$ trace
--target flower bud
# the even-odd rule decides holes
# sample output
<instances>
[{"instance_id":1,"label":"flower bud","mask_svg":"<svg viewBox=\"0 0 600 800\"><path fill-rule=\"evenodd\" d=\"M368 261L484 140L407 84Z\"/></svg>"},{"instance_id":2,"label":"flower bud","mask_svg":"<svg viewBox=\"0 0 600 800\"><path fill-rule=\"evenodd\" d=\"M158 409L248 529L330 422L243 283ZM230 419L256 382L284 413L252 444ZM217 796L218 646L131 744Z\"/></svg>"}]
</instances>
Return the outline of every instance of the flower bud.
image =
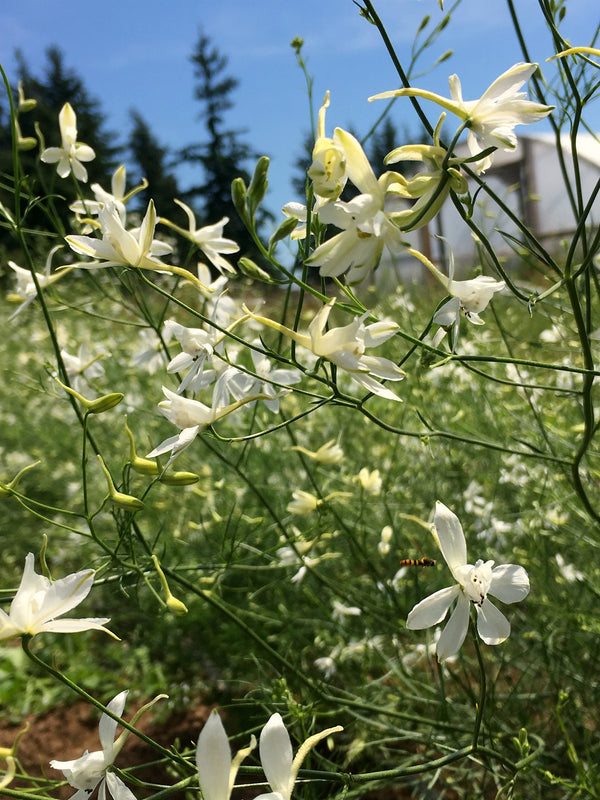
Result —
<instances>
[{"instance_id":1,"label":"flower bud","mask_svg":"<svg viewBox=\"0 0 600 800\"><path fill-rule=\"evenodd\" d=\"M155 568L162 585L166 598L166 605L168 610L172 613L178 616L182 616L189 612L184 603L173 596L168 585L166 578L157 557L153 554L152 559Z\"/></svg>"},{"instance_id":2,"label":"flower bud","mask_svg":"<svg viewBox=\"0 0 600 800\"><path fill-rule=\"evenodd\" d=\"M248 189L249 208L251 217L253 217L257 209L264 198L268 184L267 175L270 163L270 159L266 156L262 156L258 161Z\"/></svg>"},{"instance_id":3,"label":"flower bud","mask_svg":"<svg viewBox=\"0 0 600 800\"><path fill-rule=\"evenodd\" d=\"M240 176L232 181L232 199L237 212L242 220L248 220L247 203L247 190L244 181Z\"/></svg>"},{"instance_id":4,"label":"flower bud","mask_svg":"<svg viewBox=\"0 0 600 800\"><path fill-rule=\"evenodd\" d=\"M268 273L257 265L254 261L246 257L241 257L237 263L238 267L242 273L252 278L256 278L261 280L270 282L271 279Z\"/></svg>"},{"instance_id":5,"label":"flower bud","mask_svg":"<svg viewBox=\"0 0 600 800\"><path fill-rule=\"evenodd\" d=\"M174 472L165 472L159 479L161 483L177 486L189 485L197 483L200 479L195 473L183 471L178 471Z\"/></svg>"},{"instance_id":6,"label":"flower bud","mask_svg":"<svg viewBox=\"0 0 600 800\"><path fill-rule=\"evenodd\" d=\"M87 410L90 413L95 414L104 412L116 406L124 399L124 393L111 393L100 397L92 401L88 401Z\"/></svg>"},{"instance_id":7,"label":"flower bud","mask_svg":"<svg viewBox=\"0 0 600 800\"><path fill-rule=\"evenodd\" d=\"M137 473L147 475L158 475L160 471L159 467L156 461L138 456L136 451L134 438L132 432L128 426L127 421L127 416L125 416L125 430L130 441L130 462L132 467Z\"/></svg>"},{"instance_id":8,"label":"flower bud","mask_svg":"<svg viewBox=\"0 0 600 800\"><path fill-rule=\"evenodd\" d=\"M298 219L295 217L287 217L278 227L269 239L269 251L271 251L276 243L290 236L298 224Z\"/></svg>"},{"instance_id":9,"label":"flower bud","mask_svg":"<svg viewBox=\"0 0 600 800\"><path fill-rule=\"evenodd\" d=\"M18 98L17 109L18 113L25 113L34 109L37 105L37 100L30 98L26 98L23 90L22 81L18 81Z\"/></svg>"},{"instance_id":10,"label":"flower bud","mask_svg":"<svg viewBox=\"0 0 600 800\"><path fill-rule=\"evenodd\" d=\"M124 397L124 393L111 393L92 400L86 398L78 392L65 384L53 375L55 381L69 394L79 401L84 407L87 413L96 414L101 413L114 407L120 403Z\"/></svg>"},{"instance_id":11,"label":"flower bud","mask_svg":"<svg viewBox=\"0 0 600 800\"><path fill-rule=\"evenodd\" d=\"M142 501L135 497L118 491L115 487L111 476L103 461L102 457L98 454L98 459L107 481L109 492L109 497L112 503L118 507L131 512L135 512L142 509L145 505Z\"/></svg>"}]
</instances>

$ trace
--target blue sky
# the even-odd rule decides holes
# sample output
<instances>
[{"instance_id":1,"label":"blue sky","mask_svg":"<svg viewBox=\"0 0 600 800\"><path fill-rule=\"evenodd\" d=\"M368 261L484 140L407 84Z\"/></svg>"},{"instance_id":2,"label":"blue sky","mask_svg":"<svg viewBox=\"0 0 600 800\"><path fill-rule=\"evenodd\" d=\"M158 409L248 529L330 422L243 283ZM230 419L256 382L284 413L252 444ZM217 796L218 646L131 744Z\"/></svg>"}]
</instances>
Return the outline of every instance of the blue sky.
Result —
<instances>
[{"instance_id":1,"label":"blue sky","mask_svg":"<svg viewBox=\"0 0 600 800\"><path fill-rule=\"evenodd\" d=\"M327 124L331 132L335 124L365 133L383 107L380 103L367 104L368 96L400 85L376 29L360 17L353 0L221 0L212 3L207 0L104 0L103 4L44 0L3 0L0 7L1 59L10 76L14 75L14 49L20 48L35 74L42 70L45 49L54 43L64 50L66 64L82 76L89 91L101 101L110 128L126 136L129 126L128 108L135 107L149 123L162 144L175 148L203 138L193 94L193 73L189 58L201 28L229 60L229 72L241 80L228 121L231 127L246 129L245 140L257 151L272 157L268 205L274 210L293 197L290 181L293 163L301 151L302 136L309 130L308 104L304 80L289 42L302 36L309 71L314 77L314 95L317 108L327 88L332 92ZM455 55L415 84L448 95L447 75L456 72L461 78L465 100L478 97L497 75L521 59L504 0L463 0L441 38L420 62L425 69L449 48ZM442 17L436 0L376 0L375 5L401 58L409 53L415 30L426 13L436 22ZM588 43L591 30L600 22L598 0L568 0L568 10L562 33L574 43ZM532 60L543 62L550 52L549 40L535 0L517 0ZM399 129L418 130L408 100L396 104L393 118ZM600 108L598 102L590 115L591 126L600 131ZM437 118L437 110L430 106L432 119ZM549 76L554 68L544 64Z\"/></svg>"}]
</instances>

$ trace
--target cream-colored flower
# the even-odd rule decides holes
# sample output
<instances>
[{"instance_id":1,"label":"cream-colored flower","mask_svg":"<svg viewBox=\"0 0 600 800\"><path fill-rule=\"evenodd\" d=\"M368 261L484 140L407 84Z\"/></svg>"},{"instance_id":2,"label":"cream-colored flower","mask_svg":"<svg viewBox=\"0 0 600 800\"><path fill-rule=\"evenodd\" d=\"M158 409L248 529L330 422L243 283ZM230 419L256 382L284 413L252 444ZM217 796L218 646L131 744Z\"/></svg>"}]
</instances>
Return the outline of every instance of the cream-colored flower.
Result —
<instances>
[{"instance_id":1,"label":"cream-colored flower","mask_svg":"<svg viewBox=\"0 0 600 800\"><path fill-rule=\"evenodd\" d=\"M211 263L221 272L235 273L234 267L223 257L222 253L231 254L239 251L239 247L235 241L223 237L223 230L230 218L224 216L219 222L203 227L197 228L194 213L191 208L175 198L174 202L180 206L187 215L189 225L187 231L169 220L161 217L159 221L194 243L206 256Z\"/></svg>"},{"instance_id":2,"label":"cream-colored flower","mask_svg":"<svg viewBox=\"0 0 600 800\"><path fill-rule=\"evenodd\" d=\"M533 123L545 118L554 108L525 99L527 93L518 91L537 69L538 65L534 63L517 63L497 78L478 100L464 101L462 94L461 84L457 75L450 76L449 81L451 98L449 99L429 91L416 88L405 88L384 92L369 98L369 101L377 99L386 99L399 96L415 96L430 100L459 117L469 129L468 142L469 151L474 156L491 147L514 151L518 142L513 130L516 125ZM477 168L479 172L485 171L491 164L491 154L478 161Z\"/></svg>"},{"instance_id":3,"label":"cream-colored flower","mask_svg":"<svg viewBox=\"0 0 600 800\"><path fill-rule=\"evenodd\" d=\"M349 377L364 388L376 395L396 401L401 400L395 394L380 383L375 378L396 381L402 380L406 374L393 362L386 358L366 355L365 349L381 344L393 336L398 329L398 325L390 321L381 321L365 326L365 321L370 312L354 318L352 322L346 326L326 329L329 316L335 302L334 297L320 309L310 323L306 334L302 334L268 318L253 314L244 305L243 310L254 319L282 333L309 350L318 357L326 359L348 373Z\"/></svg>"},{"instance_id":4,"label":"cream-colored flower","mask_svg":"<svg viewBox=\"0 0 600 800\"><path fill-rule=\"evenodd\" d=\"M407 179L395 172L386 172L377 179L360 143L349 133L339 128L334 132L346 155L346 171L350 180L359 189L360 194L347 202L337 200L323 205L318 209L319 219L322 223L334 225L342 231L319 245L305 263L309 265L320 267L320 276L335 277L347 272L347 283L360 283L378 264L385 246L392 255L400 254L405 247L400 230L393 222L388 207L390 199L395 199L403 189Z\"/></svg>"},{"instance_id":5,"label":"cream-colored flower","mask_svg":"<svg viewBox=\"0 0 600 800\"><path fill-rule=\"evenodd\" d=\"M57 173L61 178L65 178L72 172L76 179L85 183L89 177L86 169L81 162L89 162L95 158L95 151L89 146L77 141L77 124L76 115L70 104L66 103L62 108L59 114L59 123L61 135L61 147L51 147L44 150L40 157L44 163L57 163Z\"/></svg>"}]
</instances>

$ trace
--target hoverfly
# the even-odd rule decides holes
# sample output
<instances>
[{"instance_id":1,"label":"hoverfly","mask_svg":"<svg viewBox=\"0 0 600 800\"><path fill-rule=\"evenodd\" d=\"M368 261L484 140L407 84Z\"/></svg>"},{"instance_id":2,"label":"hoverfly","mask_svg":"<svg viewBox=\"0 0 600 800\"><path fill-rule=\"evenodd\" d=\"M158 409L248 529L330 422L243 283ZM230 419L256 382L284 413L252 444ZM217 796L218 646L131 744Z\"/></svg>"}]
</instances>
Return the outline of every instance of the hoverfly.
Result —
<instances>
[{"instance_id":1,"label":"hoverfly","mask_svg":"<svg viewBox=\"0 0 600 800\"><path fill-rule=\"evenodd\" d=\"M401 567L405 567L409 566L413 567L431 567L436 566L437 562L436 560L426 557L416 559L404 559L400 560L399 564Z\"/></svg>"}]
</instances>

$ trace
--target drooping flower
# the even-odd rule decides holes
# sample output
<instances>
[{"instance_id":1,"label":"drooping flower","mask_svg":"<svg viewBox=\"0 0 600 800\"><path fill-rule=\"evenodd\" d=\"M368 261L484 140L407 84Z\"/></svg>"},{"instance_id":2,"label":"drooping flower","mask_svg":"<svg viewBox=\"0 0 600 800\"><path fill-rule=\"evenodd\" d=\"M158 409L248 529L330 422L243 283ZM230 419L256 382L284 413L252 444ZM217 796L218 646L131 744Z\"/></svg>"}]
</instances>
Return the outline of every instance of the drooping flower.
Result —
<instances>
[{"instance_id":1,"label":"drooping flower","mask_svg":"<svg viewBox=\"0 0 600 800\"><path fill-rule=\"evenodd\" d=\"M223 236L224 227L229 221L229 217L224 217L218 222L210 225L197 228L193 210L183 202L176 199L173 201L182 208L188 217L189 226L187 231L169 220L161 217L159 221L177 232L182 236L195 243L213 265L221 272L235 273L234 269L222 254L231 254L239 251L239 247L236 242Z\"/></svg>"},{"instance_id":2,"label":"drooping flower","mask_svg":"<svg viewBox=\"0 0 600 800\"><path fill-rule=\"evenodd\" d=\"M87 145L77 141L77 122L76 115L70 104L66 103L59 113L59 123L61 135L61 147L51 147L44 150L40 157L44 163L57 163L57 173L61 178L65 178L72 172L76 179L82 182L87 182L88 174L86 169L81 162L89 162L95 158L95 151Z\"/></svg>"},{"instance_id":3,"label":"drooping flower","mask_svg":"<svg viewBox=\"0 0 600 800\"><path fill-rule=\"evenodd\" d=\"M507 564L494 567L494 560L484 561L480 559L474 565L467 563L466 541L460 522L454 513L439 501L435 504L434 529L441 552L457 584L438 591L423 600L412 609L407 618L407 628L417 630L433 627L443 621L455 599L456 605L437 643L438 661L444 661L458 652L464 641L468 628L470 606L474 605L477 616L477 631L482 640L489 645L501 644L510 634L510 624L504 615L489 599L488 594L505 603L518 603L527 596L530 588L528 575L522 566Z\"/></svg>"},{"instance_id":4,"label":"drooping flower","mask_svg":"<svg viewBox=\"0 0 600 800\"><path fill-rule=\"evenodd\" d=\"M326 200L336 200L343 190L348 178L346 167L347 158L343 143L339 134L342 129L336 128L333 138L325 136L325 121L326 111L330 103L329 91L327 90L318 116L317 135L312 154L312 163L307 173L312 182L315 195Z\"/></svg>"},{"instance_id":5,"label":"drooping flower","mask_svg":"<svg viewBox=\"0 0 600 800\"><path fill-rule=\"evenodd\" d=\"M118 722L104 712L99 721L99 736L102 749L98 751L86 752L79 758L67 761L52 760L49 765L54 769L61 770L69 784L77 790L70 800L85 800L98 788L98 800L106 800L106 792L116 800L135 800L135 796L118 776L109 771L129 735L129 730L125 730L115 739ZM122 716L128 692L123 690L106 705L107 710L119 717ZM137 721L156 701L168 697L160 694L136 712L130 724L134 726Z\"/></svg>"},{"instance_id":6,"label":"drooping flower","mask_svg":"<svg viewBox=\"0 0 600 800\"><path fill-rule=\"evenodd\" d=\"M79 348L77 355L73 355L63 348L60 353L72 388L76 391L82 393L89 384L89 381L102 376L105 371L103 365L99 363L100 359L109 354L103 352L92 354L89 347L86 343L82 343Z\"/></svg>"},{"instance_id":7,"label":"drooping flower","mask_svg":"<svg viewBox=\"0 0 600 800\"><path fill-rule=\"evenodd\" d=\"M392 221L388 208L389 200L394 199L407 180L396 172L386 172L377 179L369 162L360 144L350 133L338 128L335 133L346 156L346 170L349 178L361 193L348 202L337 200L322 205L318 210L320 222L333 225L342 231L319 245L305 263L309 265L320 267L320 275L324 277L336 277L346 273L347 283L359 283L377 266L385 246L392 255L399 254L405 247L400 230Z\"/></svg>"},{"instance_id":8,"label":"drooping flower","mask_svg":"<svg viewBox=\"0 0 600 800\"><path fill-rule=\"evenodd\" d=\"M306 334L302 334L268 318L253 314L244 306L244 311L254 319L282 333L309 350L318 357L326 359L348 373L349 377L364 388L376 395L396 401L401 400L393 392L378 382L375 378L396 381L402 380L406 375L391 359L366 355L365 349L381 344L393 336L398 329L398 325L390 321L381 321L365 326L365 321L370 312L354 318L351 324L326 330L328 319L335 302L334 297L317 312L310 324Z\"/></svg>"},{"instance_id":9,"label":"drooping flower","mask_svg":"<svg viewBox=\"0 0 600 800\"><path fill-rule=\"evenodd\" d=\"M146 458L154 458L170 451L171 455L166 466L168 467L179 454L192 443L198 434L207 427L248 403L265 398L263 394L253 394L225 406L216 406L210 407L199 401L181 396L163 386L163 393L167 399L160 402L159 407L162 414L180 429L181 433L165 440L148 454Z\"/></svg>"},{"instance_id":10,"label":"drooping flower","mask_svg":"<svg viewBox=\"0 0 600 800\"><path fill-rule=\"evenodd\" d=\"M323 464L328 465L339 463L344 459L344 453L339 443L332 439L324 444L315 451L311 451L301 446L294 446L289 449L300 452L311 459Z\"/></svg>"},{"instance_id":11,"label":"drooping flower","mask_svg":"<svg viewBox=\"0 0 600 800\"><path fill-rule=\"evenodd\" d=\"M247 391L254 392L259 392L265 395L268 399L263 400L264 405L273 413L277 413L279 409L279 399L287 391L285 387L298 383L301 379L301 374L297 369L280 367L274 368L270 360L265 353L252 349L251 354L255 375L251 380ZM259 341L253 344L260 345Z\"/></svg>"},{"instance_id":12,"label":"drooping flower","mask_svg":"<svg viewBox=\"0 0 600 800\"><path fill-rule=\"evenodd\" d=\"M92 184L90 188L94 194L94 200L79 200L70 205L69 209L78 215L97 215L101 207L111 204L115 207L124 225L126 221L126 202L134 195L148 186L146 179L142 180L140 184L128 192L125 191L126 183L126 168L124 164L116 169L111 178L111 192L106 191L97 183Z\"/></svg>"},{"instance_id":13,"label":"drooping flower","mask_svg":"<svg viewBox=\"0 0 600 800\"><path fill-rule=\"evenodd\" d=\"M215 708L211 713L199 734L196 751L196 762L199 780L204 800L229 800L240 764L243 760L256 746L256 740L253 735L249 746L238 751L232 760L230 745L222 722L218 713Z\"/></svg>"},{"instance_id":14,"label":"drooping flower","mask_svg":"<svg viewBox=\"0 0 600 800\"><path fill-rule=\"evenodd\" d=\"M259 743L260 758L262 767L272 792L259 795L255 800L290 800L300 767L309 751L321 740L332 734L343 730L342 726L334 726L311 736L300 746L294 758L291 741L287 730L279 713L275 713L270 718L261 732Z\"/></svg>"},{"instance_id":15,"label":"drooping flower","mask_svg":"<svg viewBox=\"0 0 600 800\"><path fill-rule=\"evenodd\" d=\"M518 91L537 69L538 64L521 62L514 65L496 79L478 100L465 101L462 96L461 82L456 74L449 77L451 100L432 92L416 88L405 88L384 92L371 97L369 101L377 99L386 99L399 96L415 96L430 100L459 117L469 129L468 146L471 155L475 156L487 148L492 147L510 151L516 149L517 139L513 129L516 125L533 123L545 118L554 108L526 99L526 93ZM484 172L491 164L491 154L478 161L478 172Z\"/></svg>"},{"instance_id":16,"label":"drooping flower","mask_svg":"<svg viewBox=\"0 0 600 800\"><path fill-rule=\"evenodd\" d=\"M17 279L17 285L15 291L8 294L7 299L11 302L20 303L19 307L8 319L12 319L15 317L37 297L37 290L36 285L30 270L21 267L12 261L8 261L9 267L15 272ZM57 250L61 249L62 245L58 245L51 249L46 259L44 273L36 273L37 282L40 290L54 283L66 275L73 267L67 267L52 274L51 272L53 255Z\"/></svg>"},{"instance_id":17,"label":"drooping flower","mask_svg":"<svg viewBox=\"0 0 600 800\"><path fill-rule=\"evenodd\" d=\"M418 251L411 248L408 252L418 258L444 286L452 298L438 309L432 320L444 329L453 329L453 347L457 342L461 310L470 322L477 325L481 325L485 322L480 318L479 313L485 310L495 293L502 291L505 287L504 281L498 281L491 277L481 275L471 279L457 281L453 279L454 271L454 259L450 256L449 267L449 275L445 276L428 258Z\"/></svg>"},{"instance_id":18,"label":"drooping flower","mask_svg":"<svg viewBox=\"0 0 600 800\"><path fill-rule=\"evenodd\" d=\"M382 478L378 469L371 471L364 466L359 472L356 478L362 490L367 494L374 496L376 496L380 494L382 487Z\"/></svg>"},{"instance_id":19,"label":"drooping flower","mask_svg":"<svg viewBox=\"0 0 600 800\"><path fill-rule=\"evenodd\" d=\"M35 572L33 554L29 553L26 558L24 571L20 585L10 607L8 614L0 607L0 641L24 635L33 636L43 632L72 633L88 630L101 630L110 635L115 636L103 626L111 620L107 618L57 619L81 603L89 593L93 584L95 574L93 570L86 570L71 574L52 582L46 577Z\"/></svg>"}]
</instances>

